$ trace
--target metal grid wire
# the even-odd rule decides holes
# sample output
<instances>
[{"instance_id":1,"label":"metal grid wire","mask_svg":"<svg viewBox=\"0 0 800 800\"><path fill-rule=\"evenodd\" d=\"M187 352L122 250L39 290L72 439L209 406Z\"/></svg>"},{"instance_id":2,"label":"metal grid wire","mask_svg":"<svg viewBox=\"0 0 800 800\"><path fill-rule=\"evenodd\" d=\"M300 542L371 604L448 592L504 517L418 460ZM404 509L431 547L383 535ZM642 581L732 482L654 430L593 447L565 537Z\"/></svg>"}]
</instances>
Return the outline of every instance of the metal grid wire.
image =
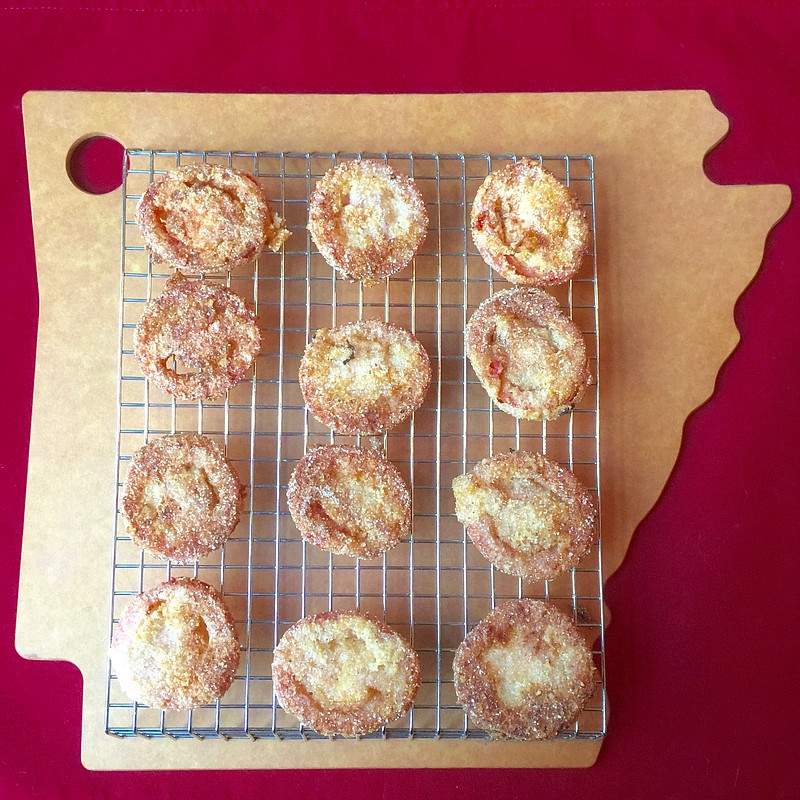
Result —
<instances>
[{"instance_id":1,"label":"metal grid wire","mask_svg":"<svg viewBox=\"0 0 800 800\"><path fill-rule=\"evenodd\" d=\"M451 480L494 452L517 448L539 451L570 467L596 496L599 490L598 335L593 163L592 156L534 156L573 189L585 209L592 228L592 245L581 272L568 285L551 290L585 335L593 381L583 401L569 414L547 423L519 421L493 407L467 362L463 330L476 305L507 283L492 272L474 248L469 231L471 199L488 173L518 159L513 155L354 153L260 153L128 150L124 174L121 225L121 288L117 509L132 453L152 438L176 432L203 432L222 444L248 492L242 520L225 547L187 568L152 558L133 546L118 512L113 544L111 632L132 596L174 576L196 576L220 589L235 617L243 654L232 688L216 704L186 712L152 710L126 698L109 666L105 730L114 736L321 739L283 711L275 699L271 677L272 651L285 630L301 617L331 609L358 609L375 614L408 639L421 658L422 684L411 712L367 738L486 738L486 733L472 725L455 697L452 669L453 653L469 631L501 600L526 596L547 599L568 612L593 648L602 678L585 712L559 738L598 738L606 732L606 714L601 553L599 543L577 569L549 582L527 583L497 571L476 551L455 516ZM247 272L216 278L253 303L262 324L264 347L250 374L221 401L182 402L163 393L144 379L132 356L133 332L146 302L162 292L168 268L151 262L134 220L137 201L153 177L179 165L199 162L226 164L254 174L293 233L281 253L264 252ZM299 359L316 329L363 318L383 318L413 331L432 357L433 381L424 403L411 419L382 436L384 452L398 467L412 490L413 536L381 557L363 561L330 554L303 542L288 513L284 492L291 472L309 447L330 442L353 443L360 438L334 435L306 412L298 383ZM431 220L429 235L412 265L378 286L344 282L315 249L306 228L308 198L318 178L343 159L374 157L413 177L424 195Z\"/></svg>"}]
</instances>

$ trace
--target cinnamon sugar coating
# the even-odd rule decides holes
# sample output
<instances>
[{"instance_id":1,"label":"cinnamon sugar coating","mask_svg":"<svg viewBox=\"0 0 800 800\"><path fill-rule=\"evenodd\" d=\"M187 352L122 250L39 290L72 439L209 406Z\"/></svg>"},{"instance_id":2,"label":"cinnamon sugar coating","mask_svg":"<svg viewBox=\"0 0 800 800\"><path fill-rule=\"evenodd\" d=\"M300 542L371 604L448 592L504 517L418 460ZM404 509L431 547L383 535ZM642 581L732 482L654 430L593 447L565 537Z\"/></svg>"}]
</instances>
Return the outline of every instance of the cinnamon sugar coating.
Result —
<instances>
[{"instance_id":1,"label":"cinnamon sugar coating","mask_svg":"<svg viewBox=\"0 0 800 800\"><path fill-rule=\"evenodd\" d=\"M162 294L148 303L137 326L134 339L134 355L144 374L162 390L181 399L218 398L239 382L250 367L261 349L261 335L255 313L242 298L226 287L206 280L190 280L177 271L168 281Z\"/></svg>"},{"instance_id":2,"label":"cinnamon sugar coating","mask_svg":"<svg viewBox=\"0 0 800 800\"><path fill-rule=\"evenodd\" d=\"M265 245L276 252L290 235L283 220L272 211L259 183L252 175L221 165L195 164L175 168L155 179L144 193L137 207L137 222L148 247L156 259L187 271L213 273L234 269L254 259Z\"/></svg>"},{"instance_id":3,"label":"cinnamon sugar coating","mask_svg":"<svg viewBox=\"0 0 800 800\"><path fill-rule=\"evenodd\" d=\"M340 445L329 445L311 450L301 459L290 478L287 490L287 502L293 520L306 540L327 551L360 558L373 558L393 547L411 533L411 505L410 494L397 468L381 454L361 447Z\"/></svg>"},{"instance_id":4,"label":"cinnamon sugar coating","mask_svg":"<svg viewBox=\"0 0 800 800\"><path fill-rule=\"evenodd\" d=\"M155 439L134 453L127 475L122 502L122 510L133 542L154 555L180 563L191 562L220 547L228 538L238 523L244 491L235 472L225 459L222 449L208 437L195 434L178 434Z\"/></svg>"},{"instance_id":5,"label":"cinnamon sugar coating","mask_svg":"<svg viewBox=\"0 0 800 800\"><path fill-rule=\"evenodd\" d=\"M409 709L420 685L419 657L402 637L388 626L370 615L354 611L331 611L302 619L286 631L275 650L272 669L275 692L282 707L319 733L325 735L340 734L350 736L370 733L398 718Z\"/></svg>"},{"instance_id":6,"label":"cinnamon sugar coating","mask_svg":"<svg viewBox=\"0 0 800 800\"><path fill-rule=\"evenodd\" d=\"M596 671L590 649L570 618L551 604L531 599L505 601L486 616L468 635L457 650L453 664L455 691L473 723L499 738L532 739L549 739L575 721L594 692Z\"/></svg>"},{"instance_id":7,"label":"cinnamon sugar coating","mask_svg":"<svg viewBox=\"0 0 800 800\"><path fill-rule=\"evenodd\" d=\"M577 199L568 188L537 162L530 159L523 159L516 163L490 173L476 194L471 213L471 226L473 241L486 262L513 283L537 286L548 286L566 282L577 272L588 249L590 228Z\"/></svg>"},{"instance_id":8,"label":"cinnamon sugar coating","mask_svg":"<svg viewBox=\"0 0 800 800\"><path fill-rule=\"evenodd\" d=\"M465 525L468 535L482 555L504 572L531 580L548 580L577 565L588 553L596 537L595 531L596 509L589 492L568 469L537 453L519 452L497 454L478 463L470 473L456 477L453 482L457 518Z\"/></svg>"},{"instance_id":9,"label":"cinnamon sugar coating","mask_svg":"<svg viewBox=\"0 0 800 800\"><path fill-rule=\"evenodd\" d=\"M561 310L553 297L536 288L516 287L497 292L480 305L469 320L466 332L466 351L471 364L482 385L499 408L515 417L533 420L552 419L569 410L582 399L590 377L585 343L579 329Z\"/></svg>"},{"instance_id":10,"label":"cinnamon sugar coating","mask_svg":"<svg viewBox=\"0 0 800 800\"><path fill-rule=\"evenodd\" d=\"M208 584L193 578L172 579L136 596L124 610L114 631L110 653L113 668L123 690L131 698L154 708L183 710L212 703L226 692L231 684L239 662L239 644L236 634L234 620L221 595Z\"/></svg>"},{"instance_id":11,"label":"cinnamon sugar coating","mask_svg":"<svg viewBox=\"0 0 800 800\"><path fill-rule=\"evenodd\" d=\"M347 280L371 283L384 279L407 266L419 249L427 233L429 219L421 193L412 179L398 173L381 160L346 161L330 170L320 179L310 197L308 228L315 243L328 263L334 266Z\"/></svg>"}]
</instances>

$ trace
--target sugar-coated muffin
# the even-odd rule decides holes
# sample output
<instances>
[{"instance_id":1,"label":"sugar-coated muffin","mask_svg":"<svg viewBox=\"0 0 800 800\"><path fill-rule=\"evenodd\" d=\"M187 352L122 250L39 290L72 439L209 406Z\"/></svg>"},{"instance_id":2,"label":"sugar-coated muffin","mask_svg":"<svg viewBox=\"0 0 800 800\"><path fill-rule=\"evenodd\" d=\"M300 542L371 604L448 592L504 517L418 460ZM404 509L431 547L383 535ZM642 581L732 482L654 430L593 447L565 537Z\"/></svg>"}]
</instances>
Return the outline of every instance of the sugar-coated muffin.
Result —
<instances>
[{"instance_id":1,"label":"sugar-coated muffin","mask_svg":"<svg viewBox=\"0 0 800 800\"><path fill-rule=\"evenodd\" d=\"M122 688L131 699L155 708L184 710L212 703L229 689L239 662L239 644L232 615L219 592L204 582L191 578L178 578L167 581L135 597L122 613L114 631L110 653L113 668Z\"/></svg>"},{"instance_id":2,"label":"sugar-coated muffin","mask_svg":"<svg viewBox=\"0 0 800 800\"><path fill-rule=\"evenodd\" d=\"M275 650L272 669L273 683L278 700L283 708L320 734L327 735L339 734L350 736L370 733L397 719L409 709L420 685L419 657L400 635L382 622L368 615L354 611L331 611L302 619L286 631Z\"/></svg>"},{"instance_id":3,"label":"sugar-coated muffin","mask_svg":"<svg viewBox=\"0 0 800 800\"><path fill-rule=\"evenodd\" d=\"M235 269L254 259L265 245L276 252L290 235L283 220L272 211L261 186L252 175L222 165L194 164L175 168L156 178L144 193L137 207L137 222L148 247L155 258L174 267L193 272L214 273Z\"/></svg>"},{"instance_id":4,"label":"sugar-coated muffin","mask_svg":"<svg viewBox=\"0 0 800 800\"><path fill-rule=\"evenodd\" d=\"M154 439L134 453L127 475L122 500L122 511L127 523L127 528L134 544L157 556L179 563L186 563L200 558L223 545L238 523L244 491L235 472L226 460L222 449L209 437L196 434L176 434Z\"/></svg>"},{"instance_id":5,"label":"sugar-coated muffin","mask_svg":"<svg viewBox=\"0 0 800 800\"><path fill-rule=\"evenodd\" d=\"M422 403L432 378L430 360L422 344L406 329L375 320L366 320L347 324L331 329L320 329L306 348L299 369L300 388L310 413L322 423L342 434L376 434L392 428L410 416Z\"/></svg>"},{"instance_id":6,"label":"sugar-coated muffin","mask_svg":"<svg viewBox=\"0 0 800 800\"><path fill-rule=\"evenodd\" d=\"M408 265L419 249L427 233L429 219L421 193L413 180L397 172L382 161L364 159L344 162L328 171L318 182L310 197L308 227L313 239L326 261L337 269L347 280L373 283L386 278Z\"/></svg>"},{"instance_id":7,"label":"sugar-coated muffin","mask_svg":"<svg viewBox=\"0 0 800 800\"><path fill-rule=\"evenodd\" d=\"M255 313L243 299L225 286L205 280L190 280L177 271L167 282L164 292L147 304L135 331L134 342L134 355L144 374L162 390L181 399L207 399L219 397L239 382L251 366L261 349L262 339Z\"/></svg>"},{"instance_id":8,"label":"sugar-coated muffin","mask_svg":"<svg viewBox=\"0 0 800 800\"><path fill-rule=\"evenodd\" d=\"M556 300L545 292L534 288L516 287L497 292L482 303L471 316L466 329L466 351L471 364L482 385L500 409L518 418L533 420L552 419L569 410L581 400L590 379L586 348L580 330L560 309Z\"/></svg>"},{"instance_id":9,"label":"sugar-coated muffin","mask_svg":"<svg viewBox=\"0 0 800 800\"><path fill-rule=\"evenodd\" d=\"M573 724L594 692L596 671L590 649L570 618L551 604L530 599L504 601L486 616L468 635L457 650L454 662L455 691L473 723L499 738L534 739L551 738L564 728Z\"/></svg>"},{"instance_id":10,"label":"sugar-coated muffin","mask_svg":"<svg viewBox=\"0 0 800 800\"><path fill-rule=\"evenodd\" d=\"M524 159L490 173L476 194L471 213L471 229L474 243L486 262L512 283L537 286L549 286L566 282L577 272L588 249L590 228L579 202L570 189L534 160Z\"/></svg>"},{"instance_id":11,"label":"sugar-coated muffin","mask_svg":"<svg viewBox=\"0 0 800 800\"><path fill-rule=\"evenodd\" d=\"M595 524L597 512L589 492L568 469L538 453L519 451L498 454L480 461L468 474L458 476L453 480L456 514L477 549L501 571L532 580L548 580L577 565L588 553L596 537Z\"/></svg>"},{"instance_id":12,"label":"sugar-coated muffin","mask_svg":"<svg viewBox=\"0 0 800 800\"><path fill-rule=\"evenodd\" d=\"M404 481L396 467L379 452L361 447L342 445L328 445L311 450L300 460L288 483L287 500L291 515L304 539L327 551L362 558L373 558L393 547L411 533L411 497Z\"/></svg>"}]
</instances>

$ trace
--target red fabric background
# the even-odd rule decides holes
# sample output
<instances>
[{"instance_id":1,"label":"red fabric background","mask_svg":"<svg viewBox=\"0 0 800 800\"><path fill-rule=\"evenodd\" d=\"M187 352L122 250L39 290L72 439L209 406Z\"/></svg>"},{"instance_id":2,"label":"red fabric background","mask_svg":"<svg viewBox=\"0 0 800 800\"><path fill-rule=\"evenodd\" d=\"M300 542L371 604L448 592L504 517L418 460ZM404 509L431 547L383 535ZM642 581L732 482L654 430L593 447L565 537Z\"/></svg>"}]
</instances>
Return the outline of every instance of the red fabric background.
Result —
<instances>
[{"instance_id":1,"label":"red fabric background","mask_svg":"<svg viewBox=\"0 0 800 800\"><path fill-rule=\"evenodd\" d=\"M743 341L721 371L713 398L689 418L677 467L655 509L639 527L626 562L606 587L614 618L607 639L608 688L612 706L610 732L596 767L585 771L385 771L101 774L84 771L79 760L80 674L71 665L23 661L14 651L13 637L36 333L37 297L20 101L28 89L167 90L242 92L417 92L592 90L704 88L731 121L731 134L706 160L709 177L723 183L786 183L800 189L800 14L791 3L610 2L332 2L249 5L233 13L225 3L205 2L203 11L122 9L98 0L94 9L0 7L0 117L4 291L0 292L6 428L0 444L4 555L0 572L0 798L120 798L308 796L357 799L397 796L524 797L787 798L799 796L798 742L797 495L800 464L797 355L800 350L800 215L795 207L769 237L763 267L734 310Z\"/></svg>"}]
</instances>

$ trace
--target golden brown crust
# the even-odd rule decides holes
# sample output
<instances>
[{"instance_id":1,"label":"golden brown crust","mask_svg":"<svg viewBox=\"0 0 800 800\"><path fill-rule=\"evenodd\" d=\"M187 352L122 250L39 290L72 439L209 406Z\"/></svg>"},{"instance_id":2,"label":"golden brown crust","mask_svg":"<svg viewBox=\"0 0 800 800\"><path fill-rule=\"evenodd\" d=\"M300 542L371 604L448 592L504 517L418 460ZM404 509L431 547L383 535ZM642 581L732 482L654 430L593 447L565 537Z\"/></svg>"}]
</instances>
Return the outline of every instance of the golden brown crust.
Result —
<instances>
[{"instance_id":1,"label":"golden brown crust","mask_svg":"<svg viewBox=\"0 0 800 800\"><path fill-rule=\"evenodd\" d=\"M559 308L557 301L545 292L532 288L516 287L495 293L478 307L470 319L466 331L466 350L472 367L492 400L504 411L516 417L531 420L552 419L569 410L582 398L590 378L585 344L579 329Z\"/></svg>"},{"instance_id":2,"label":"golden brown crust","mask_svg":"<svg viewBox=\"0 0 800 800\"><path fill-rule=\"evenodd\" d=\"M595 539L596 510L589 491L580 483L571 471L537 453L519 451L495 455L480 462L469 474L456 477L453 482L457 517L482 555L504 572L532 580L548 580L577 565L588 553Z\"/></svg>"},{"instance_id":3,"label":"golden brown crust","mask_svg":"<svg viewBox=\"0 0 800 800\"><path fill-rule=\"evenodd\" d=\"M239 662L239 644L232 615L219 592L207 584L194 578L180 578L169 580L138 596L125 608L114 631L110 653L112 664L123 691L134 700L155 708L170 709L188 709L211 703L224 694L231 684Z\"/></svg>"},{"instance_id":4,"label":"golden brown crust","mask_svg":"<svg viewBox=\"0 0 800 800\"><path fill-rule=\"evenodd\" d=\"M122 502L122 511L134 544L157 556L179 563L191 562L220 547L228 538L238 523L244 491L235 472L227 462L221 448L208 437L195 434L177 434L152 440L134 454L127 475Z\"/></svg>"},{"instance_id":5,"label":"golden brown crust","mask_svg":"<svg viewBox=\"0 0 800 800\"><path fill-rule=\"evenodd\" d=\"M288 483L287 500L291 515L304 539L327 551L360 558L372 558L393 547L411 533L411 507L410 494L397 468L381 454L361 447L340 445L328 445L311 450L299 462Z\"/></svg>"},{"instance_id":6,"label":"golden brown crust","mask_svg":"<svg viewBox=\"0 0 800 800\"><path fill-rule=\"evenodd\" d=\"M549 286L566 282L576 273L588 248L589 225L578 201L568 188L537 162L529 159L523 159L516 163L490 173L476 194L471 213L471 229L474 242L486 262L513 283L536 286Z\"/></svg>"},{"instance_id":7,"label":"golden brown crust","mask_svg":"<svg viewBox=\"0 0 800 800\"><path fill-rule=\"evenodd\" d=\"M382 161L362 160L345 162L330 170L320 179L310 197L308 228L315 243L325 259L351 281L377 282L404 268L416 254L426 235L429 221L422 195L413 180L398 173Z\"/></svg>"},{"instance_id":8,"label":"golden brown crust","mask_svg":"<svg viewBox=\"0 0 800 800\"><path fill-rule=\"evenodd\" d=\"M254 259L264 245L277 252L289 235L282 219L272 211L260 185L252 175L220 165L198 164L178 167L155 179L141 198L137 210L137 222L147 245L156 259L185 270L206 273L213 273L234 269Z\"/></svg>"},{"instance_id":9,"label":"golden brown crust","mask_svg":"<svg viewBox=\"0 0 800 800\"><path fill-rule=\"evenodd\" d=\"M454 660L454 678L456 694L473 723L501 738L532 739L550 738L575 721L594 691L596 671L589 648L571 620L551 604L530 599L503 602L471 631L459 647Z\"/></svg>"},{"instance_id":10,"label":"golden brown crust","mask_svg":"<svg viewBox=\"0 0 800 800\"><path fill-rule=\"evenodd\" d=\"M354 736L372 732L400 717L409 709L420 685L420 669L417 654L400 635L382 622L367 614L354 611L332 611L301 619L284 634L275 650L272 668L273 683L277 698L284 709L321 734Z\"/></svg>"},{"instance_id":11,"label":"golden brown crust","mask_svg":"<svg viewBox=\"0 0 800 800\"><path fill-rule=\"evenodd\" d=\"M376 434L391 428L403 421L421 405L431 380L430 360L421 343L405 329L375 320L364 320L329 329L320 329L306 348L300 365L299 380L302 393L311 414L322 423L342 434Z\"/></svg>"},{"instance_id":12,"label":"golden brown crust","mask_svg":"<svg viewBox=\"0 0 800 800\"><path fill-rule=\"evenodd\" d=\"M148 303L137 326L134 338L134 355L144 374L162 390L181 399L208 399L221 396L242 379L261 349L261 336L256 315L243 299L226 287L204 280L190 280L177 271L168 281L162 294ZM180 374L172 359L184 368L188 366L193 371Z\"/></svg>"}]
</instances>

